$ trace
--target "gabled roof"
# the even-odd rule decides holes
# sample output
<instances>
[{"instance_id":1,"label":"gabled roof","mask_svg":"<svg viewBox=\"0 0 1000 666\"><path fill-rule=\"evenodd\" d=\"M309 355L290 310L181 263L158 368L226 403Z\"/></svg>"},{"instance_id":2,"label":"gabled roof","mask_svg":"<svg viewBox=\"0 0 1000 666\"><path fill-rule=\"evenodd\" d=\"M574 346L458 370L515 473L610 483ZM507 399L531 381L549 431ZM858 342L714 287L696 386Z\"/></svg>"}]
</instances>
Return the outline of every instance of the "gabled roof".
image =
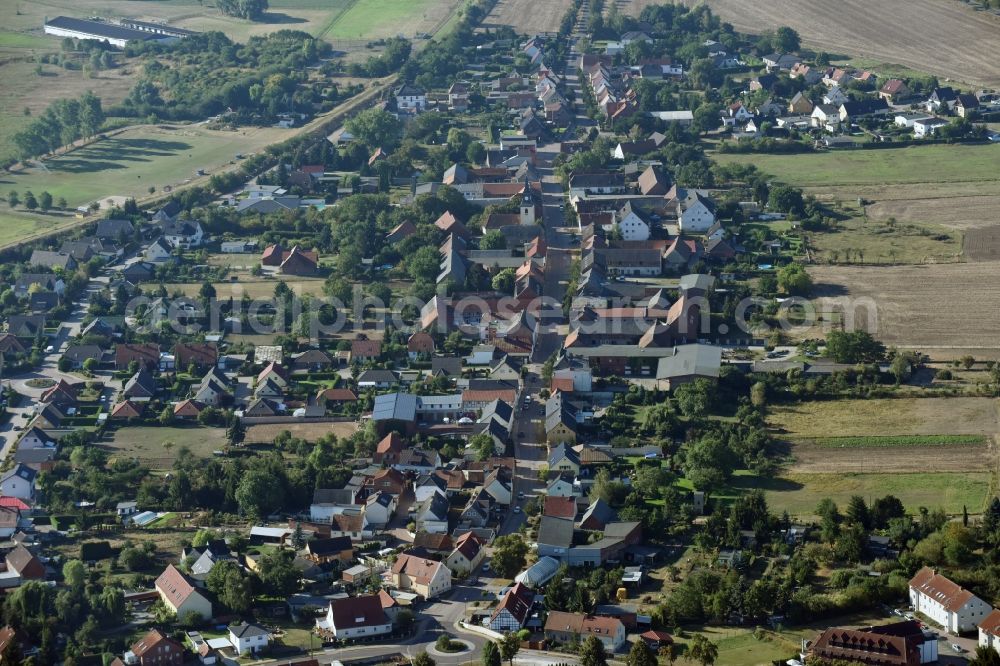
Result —
<instances>
[{"instance_id":1,"label":"gabled roof","mask_svg":"<svg viewBox=\"0 0 1000 666\"><path fill-rule=\"evenodd\" d=\"M497 618L502 611L507 611L522 626L526 621L532 607L534 594L530 588L518 581L510 588L501 600L491 617L491 621Z\"/></svg>"},{"instance_id":2,"label":"gabled roof","mask_svg":"<svg viewBox=\"0 0 1000 666\"><path fill-rule=\"evenodd\" d=\"M397 574L404 574L411 578L419 584L426 584L430 582L444 566L441 562L437 562L427 559L413 556L406 554L400 554L392 568L392 573ZM435 494L435 498L440 496Z\"/></svg>"},{"instance_id":3,"label":"gabled roof","mask_svg":"<svg viewBox=\"0 0 1000 666\"><path fill-rule=\"evenodd\" d=\"M929 567L923 567L909 582L909 587L932 599L943 606L948 611L957 612L976 596L971 591L966 590Z\"/></svg>"},{"instance_id":4,"label":"gabled roof","mask_svg":"<svg viewBox=\"0 0 1000 666\"><path fill-rule=\"evenodd\" d=\"M183 653L183 647L178 643L164 634L159 630L154 628L147 633L142 638L132 645L130 649L133 654L140 659L148 652L157 650L165 644L171 644L179 655Z\"/></svg>"},{"instance_id":5,"label":"gabled roof","mask_svg":"<svg viewBox=\"0 0 1000 666\"><path fill-rule=\"evenodd\" d=\"M571 520L574 520L577 514L577 502L575 497L546 496L544 505L542 515Z\"/></svg>"},{"instance_id":6,"label":"gabled roof","mask_svg":"<svg viewBox=\"0 0 1000 666\"><path fill-rule=\"evenodd\" d=\"M352 543L349 537L343 536L311 540L305 546L311 554L321 556L339 554L344 551L353 549Z\"/></svg>"},{"instance_id":7,"label":"gabled roof","mask_svg":"<svg viewBox=\"0 0 1000 666\"><path fill-rule=\"evenodd\" d=\"M332 625L339 631L355 628L384 625L388 623L380 594L332 600L329 607L329 614L332 620Z\"/></svg>"},{"instance_id":8,"label":"gabled roof","mask_svg":"<svg viewBox=\"0 0 1000 666\"><path fill-rule=\"evenodd\" d=\"M33 563L41 564L40 560L21 544L18 544L14 549L7 553L6 560L8 568L20 574Z\"/></svg>"},{"instance_id":9,"label":"gabled roof","mask_svg":"<svg viewBox=\"0 0 1000 666\"><path fill-rule=\"evenodd\" d=\"M199 593L189 579L172 564L168 565L161 575L156 580L155 585L156 589L170 601L175 609L183 605L191 595Z\"/></svg>"}]
</instances>

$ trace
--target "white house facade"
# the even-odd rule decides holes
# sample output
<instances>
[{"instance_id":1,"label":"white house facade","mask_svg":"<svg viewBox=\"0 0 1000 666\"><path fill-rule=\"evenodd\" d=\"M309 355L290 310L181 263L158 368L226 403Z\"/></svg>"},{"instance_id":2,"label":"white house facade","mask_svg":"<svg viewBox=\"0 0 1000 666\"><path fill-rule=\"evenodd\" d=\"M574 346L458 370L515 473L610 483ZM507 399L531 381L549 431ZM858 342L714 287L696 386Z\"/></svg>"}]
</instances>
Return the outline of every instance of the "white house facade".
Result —
<instances>
[{"instance_id":1,"label":"white house facade","mask_svg":"<svg viewBox=\"0 0 1000 666\"><path fill-rule=\"evenodd\" d=\"M922 613L952 633L961 633L975 630L993 611L992 607L969 591L964 589L929 567L924 567L909 581L909 592L910 602L915 611Z\"/></svg>"}]
</instances>

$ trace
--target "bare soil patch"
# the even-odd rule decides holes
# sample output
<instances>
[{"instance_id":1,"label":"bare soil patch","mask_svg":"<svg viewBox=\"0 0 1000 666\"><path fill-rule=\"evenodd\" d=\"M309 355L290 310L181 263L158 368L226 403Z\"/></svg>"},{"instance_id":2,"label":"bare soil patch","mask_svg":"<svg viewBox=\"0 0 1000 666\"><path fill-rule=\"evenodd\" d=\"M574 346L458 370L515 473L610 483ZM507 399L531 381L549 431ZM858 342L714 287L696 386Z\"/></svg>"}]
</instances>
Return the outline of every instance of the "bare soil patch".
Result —
<instances>
[{"instance_id":1,"label":"bare soil patch","mask_svg":"<svg viewBox=\"0 0 1000 666\"><path fill-rule=\"evenodd\" d=\"M1000 261L1000 225L972 228L964 233L963 253L970 261L985 262L991 262ZM999 200L996 205L1000 205Z\"/></svg>"},{"instance_id":2,"label":"bare soil patch","mask_svg":"<svg viewBox=\"0 0 1000 666\"><path fill-rule=\"evenodd\" d=\"M570 0L546 0L542 2L535 0L499 0L483 23L483 27L495 27L501 25L508 25L521 33L533 34L539 32L554 32L558 30L561 19L571 4Z\"/></svg>"},{"instance_id":3,"label":"bare soil patch","mask_svg":"<svg viewBox=\"0 0 1000 666\"><path fill-rule=\"evenodd\" d=\"M273 443L275 439L281 432L288 431L294 437L313 442L331 433L339 438L348 437L358 431L358 424L354 422L329 422L325 423L292 423L251 425L246 429L245 444L266 444Z\"/></svg>"},{"instance_id":4,"label":"bare soil patch","mask_svg":"<svg viewBox=\"0 0 1000 666\"><path fill-rule=\"evenodd\" d=\"M938 472L973 472L990 471L996 466L994 445L970 446L867 448L850 448L838 449L814 446L804 442L792 444L794 462L788 471L793 474L840 473L882 473L886 472L905 473L918 473L933 469Z\"/></svg>"},{"instance_id":5,"label":"bare soil patch","mask_svg":"<svg viewBox=\"0 0 1000 666\"><path fill-rule=\"evenodd\" d=\"M758 34L785 25L797 30L807 45L835 54L869 58L971 83L995 86L1000 84L1000 60L995 57L1000 18L987 12L978 12L956 0L842 0L833 4L822 0L775 0L763 3L750 3L745 0L684 0L689 5L704 2L739 30ZM658 0L628 0L626 11L637 15L646 5L656 4Z\"/></svg>"},{"instance_id":6,"label":"bare soil patch","mask_svg":"<svg viewBox=\"0 0 1000 666\"><path fill-rule=\"evenodd\" d=\"M815 266L808 269L814 281L817 312L823 322L843 321L831 299L846 297L855 314L855 328L866 329L887 344L931 348L952 346L997 348L996 332L1000 321L1000 284L997 280L997 265L987 262L973 263L933 264L909 266ZM874 309L875 321L865 316L865 304ZM822 335L819 325L805 335Z\"/></svg>"},{"instance_id":7,"label":"bare soil patch","mask_svg":"<svg viewBox=\"0 0 1000 666\"><path fill-rule=\"evenodd\" d=\"M975 195L973 196L945 196L933 198L919 198L889 199L867 206L866 211L870 218L877 221L883 221L893 218L900 222L921 224L934 223L960 230L965 230L980 226L991 217L990 211L1000 210L1000 195Z\"/></svg>"}]
</instances>

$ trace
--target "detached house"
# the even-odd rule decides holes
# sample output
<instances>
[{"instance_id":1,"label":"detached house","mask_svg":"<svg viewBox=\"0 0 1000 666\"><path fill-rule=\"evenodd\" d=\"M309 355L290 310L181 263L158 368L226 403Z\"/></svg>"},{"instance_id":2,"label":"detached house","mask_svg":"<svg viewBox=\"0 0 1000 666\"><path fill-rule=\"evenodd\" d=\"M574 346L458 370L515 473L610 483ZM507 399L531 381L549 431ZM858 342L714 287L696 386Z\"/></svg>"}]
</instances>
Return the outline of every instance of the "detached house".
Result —
<instances>
[{"instance_id":1,"label":"detached house","mask_svg":"<svg viewBox=\"0 0 1000 666\"><path fill-rule=\"evenodd\" d=\"M391 569L392 584L398 589L412 592L426 599L436 598L451 589L452 579L451 571L442 563L406 554L401 554Z\"/></svg>"},{"instance_id":2,"label":"detached house","mask_svg":"<svg viewBox=\"0 0 1000 666\"><path fill-rule=\"evenodd\" d=\"M915 611L922 613L950 632L959 633L975 630L993 611L991 606L971 592L962 588L930 567L924 567L909 581L909 592L910 602Z\"/></svg>"},{"instance_id":3,"label":"detached house","mask_svg":"<svg viewBox=\"0 0 1000 666\"><path fill-rule=\"evenodd\" d=\"M523 628L529 617L533 604L534 593L529 587L520 582L518 582L508 589L490 618L485 624L491 630L502 633L516 632Z\"/></svg>"},{"instance_id":4,"label":"detached house","mask_svg":"<svg viewBox=\"0 0 1000 666\"><path fill-rule=\"evenodd\" d=\"M598 638L607 652L613 653L624 647L626 640L626 632L623 623L616 618L591 616L578 613L571 613L555 611L549 613L544 629L545 636L549 640L564 644L573 643L581 643L588 637L592 635Z\"/></svg>"},{"instance_id":5,"label":"detached house","mask_svg":"<svg viewBox=\"0 0 1000 666\"><path fill-rule=\"evenodd\" d=\"M351 598L335 599L330 602L326 615L317 621L317 629L327 632L336 639L346 639L386 634L392 632L392 623L384 611L381 596L376 594Z\"/></svg>"},{"instance_id":6,"label":"detached house","mask_svg":"<svg viewBox=\"0 0 1000 666\"><path fill-rule=\"evenodd\" d=\"M459 575L467 573L479 566L485 555L485 544L476 536L474 532L470 531L459 537L455 542L455 547L445 560L445 564L454 574Z\"/></svg>"},{"instance_id":7,"label":"detached house","mask_svg":"<svg viewBox=\"0 0 1000 666\"><path fill-rule=\"evenodd\" d=\"M178 666L185 661L186 651L181 644L167 636L158 629L152 629L138 641L130 646L130 650L124 654L126 664L137 664L141 666Z\"/></svg>"},{"instance_id":8,"label":"detached house","mask_svg":"<svg viewBox=\"0 0 1000 666\"><path fill-rule=\"evenodd\" d=\"M405 84L395 89L394 93L397 109L402 112L406 112L419 113L427 108L427 98L426 91L420 87L410 84Z\"/></svg>"},{"instance_id":9,"label":"detached house","mask_svg":"<svg viewBox=\"0 0 1000 666\"><path fill-rule=\"evenodd\" d=\"M165 605L179 617L183 616L189 613L194 613L205 619L210 619L212 615L212 605L208 598L198 591L188 578L170 563L155 583L155 587Z\"/></svg>"}]
</instances>

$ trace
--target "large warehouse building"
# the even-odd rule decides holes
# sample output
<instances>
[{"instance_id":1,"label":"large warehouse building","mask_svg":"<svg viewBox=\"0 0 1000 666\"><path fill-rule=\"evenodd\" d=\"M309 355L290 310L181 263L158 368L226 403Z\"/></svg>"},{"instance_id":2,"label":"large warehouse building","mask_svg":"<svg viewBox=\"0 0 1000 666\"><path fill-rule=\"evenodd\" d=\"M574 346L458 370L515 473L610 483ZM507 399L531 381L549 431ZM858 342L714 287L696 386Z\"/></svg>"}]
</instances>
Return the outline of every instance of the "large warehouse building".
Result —
<instances>
[{"instance_id":1,"label":"large warehouse building","mask_svg":"<svg viewBox=\"0 0 1000 666\"><path fill-rule=\"evenodd\" d=\"M125 23L136 27L128 27L107 22L59 16L44 22L44 33L64 38L69 37L79 39L102 41L122 49L128 41L158 41L169 42L194 33L155 24L133 21Z\"/></svg>"}]
</instances>

